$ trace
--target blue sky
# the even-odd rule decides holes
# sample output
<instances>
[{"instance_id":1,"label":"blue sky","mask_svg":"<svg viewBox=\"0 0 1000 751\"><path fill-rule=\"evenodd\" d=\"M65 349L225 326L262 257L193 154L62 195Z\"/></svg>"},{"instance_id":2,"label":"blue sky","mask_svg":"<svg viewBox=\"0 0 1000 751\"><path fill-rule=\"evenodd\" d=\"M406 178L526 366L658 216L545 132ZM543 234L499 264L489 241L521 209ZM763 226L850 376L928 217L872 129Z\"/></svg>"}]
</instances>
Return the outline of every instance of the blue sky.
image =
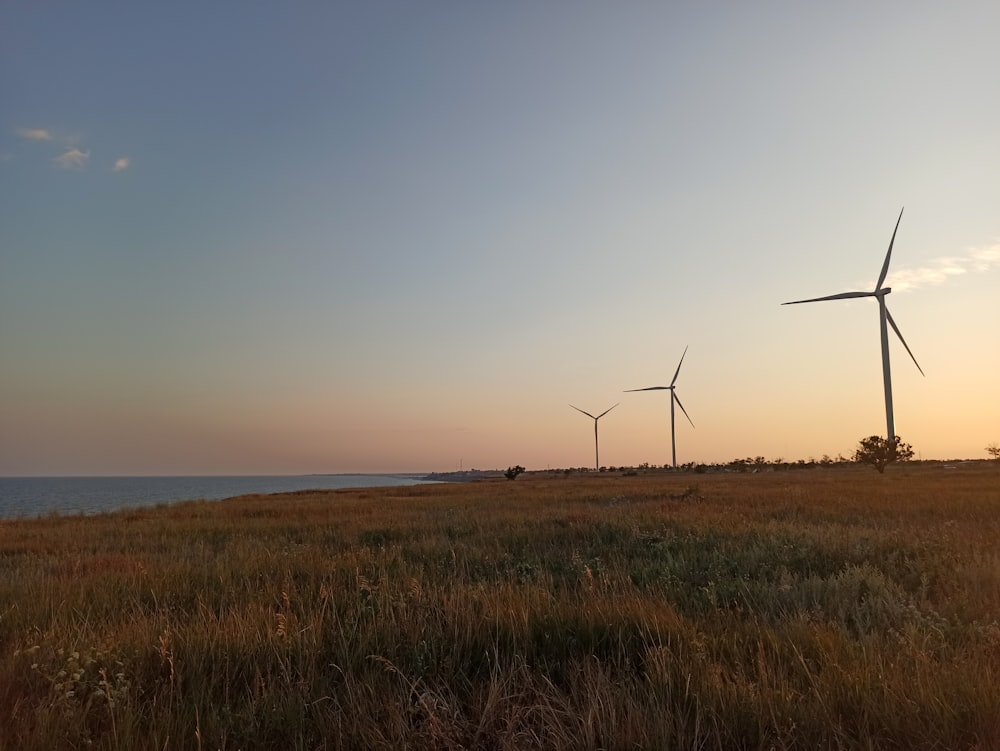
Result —
<instances>
[{"instance_id":1,"label":"blue sky","mask_svg":"<svg viewBox=\"0 0 1000 751\"><path fill-rule=\"evenodd\" d=\"M896 429L925 458L985 457L984 446L999 439L1000 181L999 7L994 3L763 4L374 3L354 4L174 3L148 7L101 2L87 5L19 3L7 10L0 38L0 474L140 474L447 470L464 466L581 466L593 460L592 423L567 404L596 413L622 401L601 423L601 460L609 464L665 463L670 452L667 396L621 391L669 382L684 347L690 346L677 390L696 426L678 424L679 462L849 454L862 436L885 432L876 304L871 299L781 308L779 302L873 287L900 208L905 206L890 270L890 309L927 376L922 378L896 340L891 343Z\"/></svg>"}]
</instances>

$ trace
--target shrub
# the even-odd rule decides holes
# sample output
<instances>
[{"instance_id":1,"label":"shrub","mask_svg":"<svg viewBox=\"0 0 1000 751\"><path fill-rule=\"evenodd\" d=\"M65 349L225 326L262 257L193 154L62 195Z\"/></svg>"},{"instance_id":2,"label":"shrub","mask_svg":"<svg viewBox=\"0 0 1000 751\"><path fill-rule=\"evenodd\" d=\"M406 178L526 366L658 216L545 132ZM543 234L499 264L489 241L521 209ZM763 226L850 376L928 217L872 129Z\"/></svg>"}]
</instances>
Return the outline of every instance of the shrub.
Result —
<instances>
[{"instance_id":1,"label":"shrub","mask_svg":"<svg viewBox=\"0 0 1000 751\"><path fill-rule=\"evenodd\" d=\"M509 480L513 480L520 474L526 471L524 467L519 465L513 466L515 467L510 467L504 472L504 476Z\"/></svg>"},{"instance_id":2,"label":"shrub","mask_svg":"<svg viewBox=\"0 0 1000 751\"><path fill-rule=\"evenodd\" d=\"M898 461L906 461L912 458L914 453L912 447L908 444L903 443L899 437L895 436L892 440L884 439L879 436L872 436L860 440L859 446L854 455L854 462L871 465L880 473L884 472L885 467L889 464Z\"/></svg>"}]
</instances>

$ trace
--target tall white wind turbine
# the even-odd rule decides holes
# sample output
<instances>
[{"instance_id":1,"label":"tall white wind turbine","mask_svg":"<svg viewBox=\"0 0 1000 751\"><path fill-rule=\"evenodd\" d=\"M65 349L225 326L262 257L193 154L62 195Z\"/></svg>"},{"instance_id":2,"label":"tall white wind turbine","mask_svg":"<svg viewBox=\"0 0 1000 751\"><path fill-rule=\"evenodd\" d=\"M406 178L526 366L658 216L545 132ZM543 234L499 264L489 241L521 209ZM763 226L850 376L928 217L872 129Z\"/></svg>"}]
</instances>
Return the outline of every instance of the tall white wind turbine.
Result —
<instances>
[{"instance_id":1,"label":"tall white wind turbine","mask_svg":"<svg viewBox=\"0 0 1000 751\"><path fill-rule=\"evenodd\" d=\"M600 470L598 443L598 420L619 405L617 403L606 410L599 415L595 416L570 404L572 408L590 417L594 420L595 446L595 470Z\"/></svg>"},{"instance_id":2,"label":"tall white wind turbine","mask_svg":"<svg viewBox=\"0 0 1000 751\"><path fill-rule=\"evenodd\" d=\"M879 306L880 331L887 430L887 438L891 443L895 437L891 383L887 323L894 331L922 375L924 374L888 310L886 306L885 296L891 292L891 287L882 287L887 275L893 245L903 211L901 209L875 289L870 292L855 291L836 294L823 297L781 303L785 305L798 304L811 302L866 297L875 297Z\"/></svg>"},{"instance_id":3,"label":"tall white wind turbine","mask_svg":"<svg viewBox=\"0 0 1000 751\"><path fill-rule=\"evenodd\" d=\"M656 386L637 389L626 390L626 392L651 391L654 390L667 390L671 391L670 410L672 454L672 463L674 468L677 468L675 431L675 415L674 404L680 407L685 416L694 428L694 425L678 397L675 390L675 384L688 347L686 346L672 380L668 386Z\"/></svg>"}]
</instances>

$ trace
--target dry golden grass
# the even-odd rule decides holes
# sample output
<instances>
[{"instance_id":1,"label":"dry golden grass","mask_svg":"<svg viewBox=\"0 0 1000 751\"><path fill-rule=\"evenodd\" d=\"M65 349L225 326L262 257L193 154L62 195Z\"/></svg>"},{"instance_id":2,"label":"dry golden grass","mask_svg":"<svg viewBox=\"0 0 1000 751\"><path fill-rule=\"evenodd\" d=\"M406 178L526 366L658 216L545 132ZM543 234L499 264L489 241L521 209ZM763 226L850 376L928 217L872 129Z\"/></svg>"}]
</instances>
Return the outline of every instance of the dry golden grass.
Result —
<instances>
[{"instance_id":1,"label":"dry golden grass","mask_svg":"<svg viewBox=\"0 0 1000 751\"><path fill-rule=\"evenodd\" d=\"M951 471L931 466L892 466L883 477L861 467L738 474L522 476L519 480L255 496L101 515L0 522L0 749L104 748L153 749L359 748L612 749L1000 748L1000 471L984 464Z\"/></svg>"}]
</instances>

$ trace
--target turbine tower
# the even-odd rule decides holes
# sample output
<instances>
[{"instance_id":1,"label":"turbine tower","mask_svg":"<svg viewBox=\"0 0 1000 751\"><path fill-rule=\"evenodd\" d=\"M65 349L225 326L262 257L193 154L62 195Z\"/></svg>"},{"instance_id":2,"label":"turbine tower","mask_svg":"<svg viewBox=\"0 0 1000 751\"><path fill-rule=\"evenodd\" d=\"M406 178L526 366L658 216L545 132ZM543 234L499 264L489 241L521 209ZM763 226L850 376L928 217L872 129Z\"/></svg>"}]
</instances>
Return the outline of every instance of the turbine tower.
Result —
<instances>
[{"instance_id":1,"label":"turbine tower","mask_svg":"<svg viewBox=\"0 0 1000 751\"><path fill-rule=\"evenodd\" d=\"M619 405L617 403L606 410L599 415L595 416L570 404L572 408L590 417L594 420L595 446L595 470L599 471L600 468L598 446L598 420L613 409Z\"/></svg>"},{"instance_id":2,"label":"turbine tower","mask_svg":"<svg viewBox=\"0 0 1000 751\"><path fill-rule=\"evenodd\" d=\"M685 416L694 428L694 425L683 406L678 397L675 390L675 384L688 347L686 346L672 380L668 386L656 386L637 389L626 390L626 392L651 391L654 390L667 390L671 391L670 410L672 454L672 464L675 469L677 466L675 433L675 417L674 402L680 407Z\"/></svg>"},{"instance_id":3,"label":"turbine tower","mask_svg":"<svg viewBox=\"0 0 1000 751\"><path fill-rule=\"evenodd\" d=\"M866 297L875 297L879 306L881 346L887 432L887 440L892 443L895 437L890 369L889 346L887 328L888 322L922 375L924 374L888 310L886 305L885 296L891 292L891 288L882 286L886 278L894 241L903 212L901 209L875 289L870 292L855 291L836 294L822 297L782 303L784 305L798 304L811 302Z\"/></svg>"}]
</instances>

